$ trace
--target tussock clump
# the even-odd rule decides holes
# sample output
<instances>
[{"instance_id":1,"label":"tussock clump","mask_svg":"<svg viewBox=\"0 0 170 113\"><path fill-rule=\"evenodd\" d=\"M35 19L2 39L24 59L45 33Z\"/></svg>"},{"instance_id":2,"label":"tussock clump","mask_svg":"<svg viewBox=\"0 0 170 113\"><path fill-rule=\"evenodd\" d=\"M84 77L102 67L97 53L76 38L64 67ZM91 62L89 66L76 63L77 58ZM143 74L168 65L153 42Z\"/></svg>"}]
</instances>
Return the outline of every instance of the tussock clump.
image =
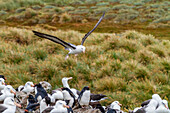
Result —
<instances>
[{"instance_id":1,"label":"tussock clump","mask_svg":"<svg viewBox=\"0 0 170 113\"><path fill-rule=\"evenodd\" d=\"M45 60L45 59L47 56L47 52L43 51L45 50L38 49L36 51L35 49L32 53L32 54L36 60Z\"/></svg>"},{"instance_id":2,"label":"tussock clump","mask_svg":"<svg viewBox=\"0 0 170 113\"><path fill-rule=\"evenodd\" d=\"M89 12L89 9L76 9L78 10L70 11L69 14L81 15L90 13ZM81 16L80 15L80 17L81 17Z\"/></svg>"},{"instance_id":3,"label":"tussock clump","mask_svg":"<svg viewBox=\"0 0 170 113\"><path fill-rule=\"evenodd\" d=\"M135 31L126 31L124 34L123 32L124 36L125 37L129 39L137 39L137 41L141 42L143 46L146 46L160 43L160 42L157 38L156 40L154 36L149 34L150 35L146 35Z\"/></svg>"},{"instance_id":4,"label":"tussock clump","mask_svg":"<svg viewBox=\"0 0 170 113\"><path fill-rule=\"evenodd\" d=\"M167 58L162 59L160 62L162 66L161 66L163 70L162 69L163 72L168 74L170 71L170 60L167 56Z\"/></svg>"},{"instance_id":5,"label":"tussock clump","mask_svg":"<svg viewBox=\"0 0 170 113\"><path fill-rule=\"evenodd\" d=\"M24 21L24 19L29 19L37 15L37 12L30 8L25 9L27 10L20 12L22 13L17 13L13 15L10 15L7 19L7 20L11 21L15 21L13 20L18 21Z\"/></svg>"},{"instance_id":6,"label":"tussock clump","mask_svg":"<svg viewBox=\"0 0 170 113\"><path fill-rule=\"evenodd\" d=\"M2 27L0 31L0 38L1 38L6 41L9 42L14 42L18 43L22 45L27 45L33 43L35 41L36 41L37 38L34 39L30 34L32 34L32 31L27 31L29 30L24 29L9 27Z\"/></svg>"},{"instance_id":7,"label":"tussock clump","mask_svg":"<svg viewBox=\"0 0 170 113\"><path fill-rule=\"evenodd\" d=\"M146 46L156 44L158 44L160 41L156 39L151 35L143 35L141 39L140 37L139 40L142 44L142 45L146 47Z\"/></svg>"},{"instance_id":8,"label":"tussock clump","mask_svg":"<svg viewBox=\"0 0 170 113\"><path fill-rule=\"evenodd\" d=\"M19 13L20 13L26 10L25 8L19 8L14 12Z\"/></svg>"},{"instance_id":9,"label":"tussock clump","mask_svg":"<svg viewBox=\"0 0 170 113\"><path fill-rule=\"evenodd\" d=\"M77 63L76 67L75 67L78 72L78 73L87 74L87 75L91 73L89 72L90 70L89 66L83 63Z\"/></svg>"},{"instance_id":10,"label":"tussock clump","mask_svg":"<svg viewBox=\"0 0 170 113\"><path fill-rule=\"evenodd\" d=\"M132 20L136 19L139 15L139 12L131 9L122 9L118 11L118 14L116 18L115 17L115 21L116 21L124 23L129 23L131 22L127 20Z\"/></svg>"},{"instance_id":11,"label":"tussock clump","mask_svg":"<svg viewBox=\"0 0 170 113\"><path fill-rule=\"evenodd\" d=\"M130 39L134 39L132 40L137 39L141 38L140 35L140 33L135 31L125 31L127 32L123 33L125 38Z\"/></svg>"},{"instance_id":12,"label":"tussock clump","mask_svg":"<svg viewBox=\"0 0 170 113\"><path fill-rule=\"evenodd\" d=\"M148 69L144 66L140 65L139 64L135 70L135 74L137 79L144 79L148 78L149 79L150 74Z\"/></svg>"},{"instance_id":13,"label":"tussock clump","mask_svg":"<svg viewBox=\"0 0 170 113\"><path fill-rule=\"evenodd\" d=\"M105 77L95 82L96 85L95 86L97 90L101 91L108 90L112 92L119 91L117 90L125 91L126 89L126 82L124 82L124 80L120 78L114 77ZM104 81L106 82L103 82Z\"/></svg>"},{"instance_id":14,"label":"tussock clump","mask_svg":"<svg viewBox=\"0 0 170 113\"><path fill-rule=\"evenodd\" d=\"M75 10L75 8L71 6L66 6L68 7L64 7L64 11L71 11Z\"/></svg>"},{"instance_id":15,"label":"tussock clump","mask_svg":"<svg viewBox=\"0 0 170 113\"><path fill-rule=\"evenodd\" d=\"M136 42L135 40L129 40L121 38L117 39L114 40L114 41L110 43L110 48L115 49L116 49L116 50L120 48L124 48L124 49L129 51L133 53L137 52L139 49L140 51L140 49L142 46L140 42Z\"/></svg>"},{"instance_id":16,"label":"tussock clump","mask_svg":"<svg viewBox=\"0 0 170 113\"><path fill-rule=\"evenodd\" d=\"M169 51L165 48L162 48L162 45L152 45L154 46L150 46L149 49L151 51L156 54L160 57L164 57L167 56L167 52L165 51Z\"/></svg>"},{"instance_id":17,"label":"tussock clump","mask_svg":"<svg viewBox=\"0 0 170 113\"><path fill-rule=\"evenodd\" d=\"M40 77L42 79L47 81L52 79L53 77L58 75L57 72L57 71L56 67L52 66L48 63L47 64L43 64L43 69L42 66L40 69L39 67L38 77Z\"/></svg>"},{"instance_id":18,"label":"tussock clump","mask_svg":"<svg viewBox=\"0 0 170 113\"><path fill-rule=\"evenodd\" d=\"M110 57L109 55L110 58L119 59L121 62L127 60L134 58L133 57L132 53L127 50L123 49L118 49L120 50L114 50L110 52L109 53Z\"/></svg>"},{"instance_id":19,"label":"tussock clump","mask_svg":"<svg viewBox=\"0 0 170 113\"><path fill-rule=\"evenodd\" d=\"M118 60L114 60L111 65L111 67L112 67L114 71L116 71L120 70L122 66L121 67L121 62Z\"/></svg>"},{"instance_id":20,"label":"tussock clump","mask_svg":"<svg viewBox=\"0 0 170 113\"><path fill-rule=\"evenodd\" d=\"M151 79L155 81L154 82L165 85L168 84L169 84L168 78L169 80L168 76L167 76L164 74L160 73L156 73L152 78L154 79Z\"/></svg>"},{"instance_id":21,"label":"tussock clump","mask_svg":"<svg viewBox=\"0 0 170 113\"><path fill-rule=\"evenodd\" d=\"M24 54L22 53L15 53L11 51L11 53L10 53L5 57L3 58L3 62L6 63L13 64L11 63L18 64L24 61L25 59Z\"/></svg>"},{"instance_id":22,"label":"tussock clump","mask_svg":"<svg viewBox=\"0 0 170 113\"><path fill-rule=\"evenodd\" d=\"M101 2L96 4L98 6L104 6L109 5L109 2Z\"/></svg>"},{"instance_id":23,"label":"tussock clump","mask_svg":"<svg viewBox=\"0 0 170 113\"><path fill-rule=\"evenodd\" d=\"M8 14L7 13L7 12L3 10L0 11L0 16Z\"/></svg>"},{"instance_id":24,"label":"tussock clump","mask_svg":"<svg viewBox=\"0 0 170 113\"><path fill-rule=\"evenodd\" d=\"M68 13L63 13L60 17L59 22L62 23L69 22L73 19L72 18Z\"/></svg>"},{"instance_id":25,"label":"tussock clump","mask_svg":"<svg viewBox=\"0 0 170 113\"><path fill-rule=\"evenodd\" d=\"M106 12L107 10L107 12L111 9L108 7L100 7L94 10L95 15L96 14L99 14L104 12L105 11Z\"/></svg>"},{"instance_id":26,"label":"tussock clump","mask_svg":"<svg viewBox=\"0 0 170 113\"><path fill-rule=\"evenodd\" d=\"M145 45L145 47L149 45L158 44L160 41L154 38L154 36L150 35L151 34L147 35L143 34L136 31L133 31L130 30L126 31L124 34L123 32L123 37L128 39L135 40L138 42L140 42L144 47Z\"/></svg>"},{"instance_id":27,"label":"tussock clump","mask_svg":"<svg viewBox=\"0 0 170 113\"><path fill-rule=\"evenodd\" d=\"M37 10L41 9L41 6L37 5L33 6L32 5L32 9Z\"/></svg>"},{"instance_id":28,"label":"tussock clump","mask_svg":"<svg viewBox=\"0 0 170 113\"><path fill-rule=\"evenodd\" d=\"M168 15L163 17L162 17L153 21L152 23L166 23L170 21L170 16Z\"/></svg>"},{"instance_id":29,"label":"tussock clump","mask_svg":"<svg viewBox=\"0 0 170 113\"><path fill-rule=\"evenodd\" d=\"M141 64L137 62L139 61L134 60L130 60L123 62L121 65L122 67L118 73L118 76L125 78L126 81L135 80L136 79L135 75L136 77L135 71L140 64L141 66Z\"/></svg>"},{"instance_id":30,"label":"tussock clump","mask_svg":"<svg viewBox=\"0 0 170 113\"><path fill-rule=\"evenodd\" d=\"M136 57L140 63L144 64L145 65L150 64L148 63L153 63L156 58L157 60L158 56L157 55L150 51L146 50L141 50L136 53Z\"/></svg>"},{"instance_id":31,"label":"tussock clump","mask_svg":"<svg viewBox=\"0 0 170 113\"><path fill-rule=\"evenodd\" d=\"M142 81L136 81L132 83L131 82L131 87L129 87L133 89L130 89L130 93L132 96L137 98L138 100L140 97L140 101L144 101L148 99L152 96L152 94L156 93L157 88L153 81L151 81L147 79L148 80ZM140 92L140 95L137 93Z\"/></svg>"},{"instance_id":32,"label":"tussock clump","mask_svg":"<svg viewBox=\"0 0 170 113\"><path fill-rule=\"evenodd\" d=\"M113 10L126 9L131 9L133 7L123 4L119 4L121 5L116 5L112 7Z\"/></svg>"}]
</instances>

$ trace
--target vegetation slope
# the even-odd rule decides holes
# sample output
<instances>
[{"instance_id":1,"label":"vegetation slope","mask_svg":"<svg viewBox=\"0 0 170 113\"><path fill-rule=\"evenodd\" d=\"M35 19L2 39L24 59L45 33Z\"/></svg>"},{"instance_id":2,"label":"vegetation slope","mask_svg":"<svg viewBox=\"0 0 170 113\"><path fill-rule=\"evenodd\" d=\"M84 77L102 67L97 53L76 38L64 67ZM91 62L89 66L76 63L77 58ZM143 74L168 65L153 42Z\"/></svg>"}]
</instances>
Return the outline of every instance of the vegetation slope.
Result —
<instances>
[{"instance_id":1,"label":"vegetation slope","mask_svg":"<svg viewBox=\"0 0 170 113\"><path fill-rule=\"evenodd\" d=\"M67 61L65 58L67 52L62 46L47 40L33 35L32 30L43 32L49 34L54 35L66 41L77 45L80 44L83 34L77 31L70 30L66 31L58 30L57 31L49 30L39 27L0 27L0 73L7 77L7 84L11 84L14 88L28 81L32 81L37 84L40 81L45 80L51 83L54 89L62 86L61 81L62 77L68 77L72 76L73 80L69 81L70 86L79 90L80 90L85 86L90 86L91 92L105 94L110 98L102 102L103 105L110 104L112 101L117 100L123 104L123 109L132 109L140 105L143 101L151 98L152 94L157 93L164 99L167 99L170 103L170 79L170 41L168 40L161 40L155 39L155 37L151 35L147 35L134 31L127 31L120 34L110 33L92 33L85 42L86 50L86 54L81 54L76 57L71 54Z\"/></svg>"},{"instance_id":2,"label":"vegetation slope","mask_svg":"<svg viewBox=\"0 0 170 113\"><path fill-rule=\"evenodd\" d=\"M155 36L160 39L170 39L169 29L170 23L170 7L169 9L170 1L168 0L0 0L0 25L16 26L25 25L29 26L36 25L40 25L44 27L50 27L50 29L70 29L82 32L88 32L91 25L97 21L105 10L106 14L104 21L100 24L102 24L102 28L96 30L96 32L105 32L109 33L116 32L121 32L126 30L130 30L134 29L138 31L142 32L146 34L151 34Z\"/></svg>"}]
</instances>

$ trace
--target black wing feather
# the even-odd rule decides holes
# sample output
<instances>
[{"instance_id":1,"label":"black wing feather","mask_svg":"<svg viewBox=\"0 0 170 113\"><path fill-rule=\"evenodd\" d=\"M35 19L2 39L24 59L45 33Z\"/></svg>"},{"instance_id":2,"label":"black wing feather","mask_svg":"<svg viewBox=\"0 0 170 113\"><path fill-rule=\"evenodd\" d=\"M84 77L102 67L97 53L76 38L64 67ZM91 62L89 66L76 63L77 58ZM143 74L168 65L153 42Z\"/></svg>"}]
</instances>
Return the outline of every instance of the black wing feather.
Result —
<instances>
[{"instance_id":1,"label":"black wing feather","mask_svg":"<svg viewBox=\"0 0 170 113\"><path fill-rule=\"evenodd\" d=\"M104 18L105 12L104 12L102 16L97 23L93 29L86 34L85 35L82 39L81 45L83 45L83 44L88 36L95 30L102 20Z\"/></svg>"},{"instance_id":2,"label":"black wing feather","mask_svg":"<svg viewBox=\"0 0 170 113\"><path fill-rule=\"evenodd\" d=\"M7 109L7 107L6 107L1 104L0 107L0 113L1 113Z\"/></svg>"},{"instance_id":3,"label":"black wing feather","mask_svg":"<svg viewBox=\"0 0 170 113\"><path fill-rule=\"evenodd\" d=\"M151 100L152 99L150 99L145 101L140 105L143 107L147 105L148 105Z\"/></svg>"},{"instance_id":4,"label":"black wing feather","mask_svg":"<svg viewBox=\"0 0 170 113\"><path fill-rule=\"evenodd\" d=\"M54 36L42 33L35 31L33 31L34 35L38 36L42 38L45 38L59 44L65 47L65 48L69 48L76 49L75 47L68 43Z\"/></svg>"}]
</instances>

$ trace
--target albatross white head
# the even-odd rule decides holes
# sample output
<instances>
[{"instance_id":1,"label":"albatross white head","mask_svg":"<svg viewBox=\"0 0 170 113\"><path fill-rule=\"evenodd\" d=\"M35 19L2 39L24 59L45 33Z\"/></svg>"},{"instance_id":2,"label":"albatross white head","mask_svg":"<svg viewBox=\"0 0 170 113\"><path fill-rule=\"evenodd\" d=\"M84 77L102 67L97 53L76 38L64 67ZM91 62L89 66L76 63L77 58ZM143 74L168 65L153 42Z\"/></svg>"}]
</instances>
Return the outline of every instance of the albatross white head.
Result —
<instances>
[{"instance_id":1,"label":"albatross white head","mask_svg":"<svg viewBox=\"0 0 170 113\"><path fill-rule=\"evenodd\" d=\"M28 93L35 91L34 90L34 86L33 82L27 81L29 82L26 82L24 87L23 92Z\"/></svg>"},{"instance_id":2,"label":"albatross white head","mask_svg":"<svg viewBox=\"0 0 170 113\"><path fill-rule=\"evenodd\" d=\"M119 101L114 101L113 103L112 101L110 108L120 110L120 109L122 105L122 104L119 103Z\"/></svg>"},{"instance_id":3,"label":"albatross white head","mask_svg":"<svg viewBox=\"0 0 170 113\"><path fill-rule=\"evenodd\" d=\"M0 90L3 90L5 86L5 80L2 78L0 78Z\"/></svg>"},{"instance_id":4,"label":"albatross white head","mask_svg":"<svg viewBox=\"0 0 170 113\"><path fill-rule=\"evenodd\" d=\"M16 96L16 94L12 86L11 85L6 85L8 86L5 86L4 90L6 97L10 96L8 97L13 97L15 94Z\"/></svg>"},{"instance_id":5,"label":"albatross white head","mask_svg":"<svg viewBox=\"0 0 170 113\"><path fill-rule=\"evenodd\" d=\"M71 89L70 88L68 84L68 80L72 79L72 77L66 77L62 78L63 87Z\"/></svg>"}]
</instances>

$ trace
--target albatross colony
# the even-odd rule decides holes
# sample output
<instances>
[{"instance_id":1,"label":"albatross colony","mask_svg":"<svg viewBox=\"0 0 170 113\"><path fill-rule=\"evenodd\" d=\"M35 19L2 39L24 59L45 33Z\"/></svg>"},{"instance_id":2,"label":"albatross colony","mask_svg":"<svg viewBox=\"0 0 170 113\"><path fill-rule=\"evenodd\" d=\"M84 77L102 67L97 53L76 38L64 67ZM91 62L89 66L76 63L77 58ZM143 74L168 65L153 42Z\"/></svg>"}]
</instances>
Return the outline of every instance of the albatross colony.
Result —
<instances>
[{"instance_id":1,"label":"albatross colony","mask_svg":"<svg viewBox=\"0 0 170 113\"><path fill-rule=\"evenodd\" d=\"M5 80L2 78L0 79L3 79L3 84L0 84L2 88L0 95L4 95L4 98L0 100L1 101L0 108L0 113L53 113L125 113L125 112L121 110L122 103L121 105L118 100L111 103L107 106L102 106L100 102L108 96L101 94L95 94L91 93L90 89L87 85L80 91L79 92L76 88L76 95L78 95L78 99L72 91L73 88L70 88L68 82L66 83L63 82L62 86L64 87L53 90L50 89L52 88L51 84L45 81L41 81L33 86L31 81L27 81L23 87L25 88L20 88L20 90L18 90L20 86L19 85L16 91L12 86L8 85L5 84ZM170 113L167 100L162 100L160 96L157 94L153 94L151 99L143 102L140 107L135 108L134 110L129 110L129 113ZM9 93L5 93L7 89ZM65 76L62 81L66 79ZM66 78L69 79L72 77L68 77L70 78ZM25 87L28 86L29 84L29 87Z\"/></svg>"},{"instance_id":2,"label":"albatross colony","mask_svg":"<svg viewBox=\"0 0 170 113\"><path fill-rule=\"evenodd\" d=\"M42 38L45 38L61 45L65 47L65 49L69 51L70 52L66 55L65 59L67 59L69 56L69 54L74 54L76 55L83 52L84 54L85 52L85 46L83 46L84 43L88 36L95 30L102 20L104 18L105 12L103 14L97 23L91 31L90 31L86 34L85 35L82 39L81 45L77 45L77 46L73 44L69 43L66 42L58 38L58 37L47 34L41 33L33 30L34 35L38 36Z\"/></svg>"}]
</instances>

